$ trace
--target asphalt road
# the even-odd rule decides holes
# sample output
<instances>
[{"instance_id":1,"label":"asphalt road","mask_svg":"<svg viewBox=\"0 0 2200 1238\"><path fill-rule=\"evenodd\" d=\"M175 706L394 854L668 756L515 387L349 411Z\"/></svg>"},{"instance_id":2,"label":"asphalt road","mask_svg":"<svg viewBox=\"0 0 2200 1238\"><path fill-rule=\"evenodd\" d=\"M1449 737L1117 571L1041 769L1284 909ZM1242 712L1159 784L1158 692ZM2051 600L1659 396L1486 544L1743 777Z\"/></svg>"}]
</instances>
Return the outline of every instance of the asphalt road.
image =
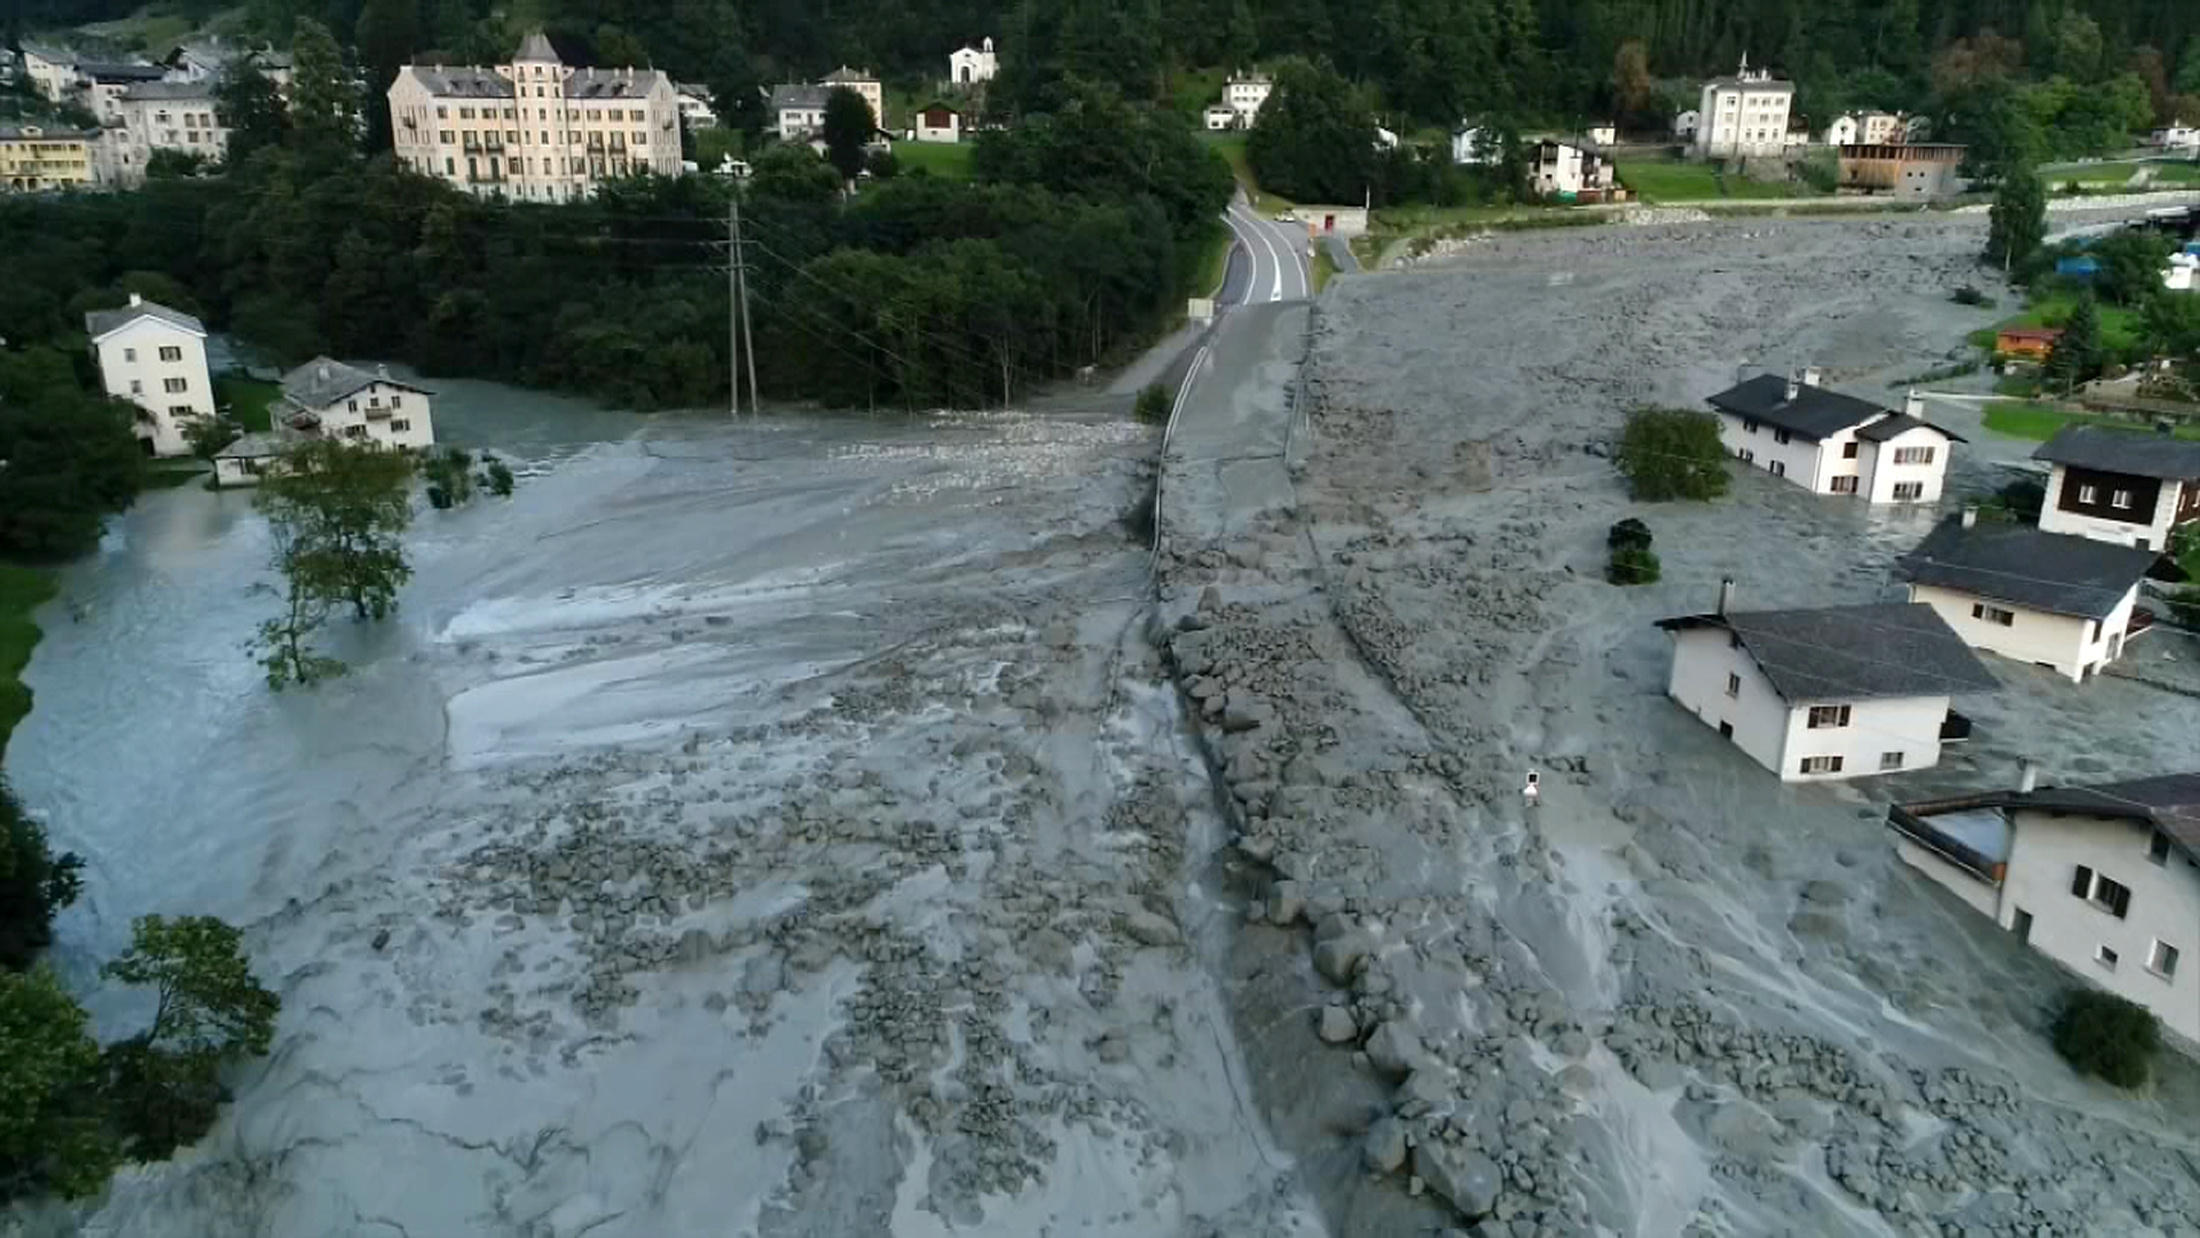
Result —
<instances>
[{"instance_id":1,"label":"asphalt road","mask_svg":"<svg viewBox=\"0 0 2200 1238\"><path fill-rule=\"evenodd\" d=\"M1225 217L1238 242L1224 286L1223 304L1246 304L1305 299L1311 294L1310 272L1306 252L1307 239L1303 225L1265 220L1241 198L1232 200ZM1240 252L1246 257L1242 265L1236 257Z\"/></svg>"}]
</instances>

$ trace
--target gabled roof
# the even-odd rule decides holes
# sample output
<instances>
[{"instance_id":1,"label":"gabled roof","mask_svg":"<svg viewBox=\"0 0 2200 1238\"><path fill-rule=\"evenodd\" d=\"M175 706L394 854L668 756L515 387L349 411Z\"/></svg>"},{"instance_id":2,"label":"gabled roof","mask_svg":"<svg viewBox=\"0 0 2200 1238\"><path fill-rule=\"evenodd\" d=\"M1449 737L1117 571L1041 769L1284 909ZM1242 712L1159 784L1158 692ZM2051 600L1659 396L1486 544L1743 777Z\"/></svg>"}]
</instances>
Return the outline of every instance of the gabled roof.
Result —
<instances>
[{"instance_id":1,"label":"gabled roof","mask_svg":"<svg viewBox=\"0 0 2200 1238\"><path fill-rule=\"evenodd\" d=\"M1822 439L1892 412L1882 406L1807 383L1798 384L1793 399L1788 396L1789 379L1779 374L1762 374L1707 398L1709 403L1720 411L1748 418L1813 439Z\"/></svg>"},{"instance_id":2,"label":"gabled roof","mask_svg":"<svg viewBox=\"0 0 2200 1238\"><path fill-rule=\"evenodd\" d=\"M1897 414L1866 424L1856 432L1856 438L1876 442L1883 442L1915 429L1928 429L1954 442L1968 442L1965 438L1946 429L1906 414Z\"/></svg>"},{"instance_id":3,"label":"gabled roof","mask_svg":"<svg viewBox=\"0 0 2200 1238\"><path fill-rule=\"evenodd\" d=\"M153 318L201 336L206 334L203 324L193 316L154 302L141 300L117 309L92 311L85 314L86 331L95 343L116 331L143 318Z\"/></svg>"},{"instance_id":4,"label":"gabled roof","mask_svg":"<svg viewBox=\"0 0 2200 1238\"><path fill-rule=\"evenodd\" d=\"M661 80L669 84L670 78L663 71L651 69L611 69L583 68L571 72L564 81L567 98L594 99L639 99L647 97Z\"/></svg>"},{"instance_id":5,"label":"gabled roof","mask_svg":"<svg viewBox=\"0 0 2200 1238\"><path fill-rule=\"evenodd\" d=\"M1817 701L1954 695L1995 690L1999 685L1972 652L1928 604L1890 603L1826 608L1694 615L1659 620L1658 626L1671 632L1715 627L1732 633L1790 706Z\"/></svg>"},{"instance_id":6,"label":"gabled roof","mask_svg":"<svg viewBox=\"0 0 2200 1238\"><path fill-rule=\"evenodd\" d=\"M2142 431L2125 431L2096 426L2074 425L2064 427L2054 438L2034 451L2031 458L2069 466L2167 480L2200 479L2200 443Z\"/></svg>"},{"instance_id":7,"label":"gabled roof","mask_svg":"<svg viewBox=\"0 0 2200 1238\"><path fill-rule=\"evenodd\" d=\"M775 112L791 109L814 110L823 109L830 91L826 87L802 84L781 84L771 87L770 107Z\"/></svg>"},{"instance_id":8,"label":"gabled roof","mask_svg":"<svg viewBox=\"0 0 2200 1238\"><path fill-rule=\"evenodd\" d=\"M1950 589L2053 614L2092 619L2105 618L2141 580L2159 557L2159 552L2044 531L2033 526L1989 521L1965 529L1959 516L1944 521L1898 564L1898 575L1915 583Z\"/></svg>"},{"instance_id":9,"label":"gabled roof","mask_svg":"<svg viewBox=\"0 0 2200 1238\"><path fill-rule=\"evenodd\" d=\"M163 78L167 71L164 66L147 64L117 63L107 63L80 61L75 67L78 74L96 81L157 81Z\"/></svg>"},{"instance_id":10,"label":"gabled roof","mask_svg":"<svg viewBox=\"0 0 2200 1238\"><path fill-rule=\"evenodd\" d=\"M821 83L829 86L842 84L873 83L878 80L867 70L857 70L844 65L821 78Z\"/></svg>"},{"instance_id":11,"label":"gabled roof","mask_svg":"<svg viewBox=\"0 0 2200 1238\"><path fill-rule=\"evenodd\" d=\"M1902 805L1902 809L1919 817L1984 808L2031 809L2137 821L2162 831L2196 863L2200 865L2200 773L2179 773L2118 782L2068 786L2044 786L2031 791L2007 790L1985 792Z\"/></svg>"},{"instance_id":12,"label":"gabled roof","mask_svg":"<svg viewBox=\"0 0 2200 1238\"><path fill-rule=\"evenodd\" d=\"M401 75L409 75L433 96L465 98L513 98L513 83L491 70L476 67L407 65L400 69Z\"/></svg>"},{"instance_id":13,"label":"gabled roof","mask_svg":"<svg viewBox=\"0 0 2200 1238\"><path fill-rule=\"evenodd\" d=\"M410 383L389 377L386 373L371 373L321 355L286 374L281 381L283 398L307 410L317 410L347 398L370 385L379 383L423 394L430 394L427 390Z\"/></svg>"}]
</instances>

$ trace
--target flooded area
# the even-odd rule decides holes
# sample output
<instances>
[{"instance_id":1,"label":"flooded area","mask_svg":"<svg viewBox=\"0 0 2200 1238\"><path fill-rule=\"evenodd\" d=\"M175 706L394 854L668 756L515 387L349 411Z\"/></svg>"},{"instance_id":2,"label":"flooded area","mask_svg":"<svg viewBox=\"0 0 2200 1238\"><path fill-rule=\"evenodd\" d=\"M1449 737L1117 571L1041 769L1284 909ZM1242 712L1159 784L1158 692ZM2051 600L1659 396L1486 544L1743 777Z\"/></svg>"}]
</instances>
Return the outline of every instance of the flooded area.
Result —
<instances>
[{"instance_id":1,"label":"flooded area","mask_svg":"<svg viewBox=\"0 0 2200 1238\"><path fill-rule=\"evenodd\" d=\"M515 496L419 514L408 539L416 572L391 623L331 623L328 645L355 670L315 690L270 694L243 643L273 606L265 536L246 492L159 491L116 521L98 555L68 568L28 677L39 703L9 753L17 789L87 863L85 897L61 919L56 959L110 1036L133 1031L146 1012L98 988L95 971L145 912L213 913L245 927L256 970L285 1002L273 1053L233 1076L237 1097L208 1138L170 1163L126 1171L77 1232L108 1235L1146 1233L1213 1222L1237 1232L1316 1232L1237 1093L1247 1073L1201 957L1219 914L1186 879L1185 857L1217 846L1204 779L1142 625L1150 602L1149 555L1128 518L1148 499L1155 431L1115 415L997 413L905 419L637 417L477 383L437 383L444 440L499 449L522 478Z\"/></svg>"}]
</instances>

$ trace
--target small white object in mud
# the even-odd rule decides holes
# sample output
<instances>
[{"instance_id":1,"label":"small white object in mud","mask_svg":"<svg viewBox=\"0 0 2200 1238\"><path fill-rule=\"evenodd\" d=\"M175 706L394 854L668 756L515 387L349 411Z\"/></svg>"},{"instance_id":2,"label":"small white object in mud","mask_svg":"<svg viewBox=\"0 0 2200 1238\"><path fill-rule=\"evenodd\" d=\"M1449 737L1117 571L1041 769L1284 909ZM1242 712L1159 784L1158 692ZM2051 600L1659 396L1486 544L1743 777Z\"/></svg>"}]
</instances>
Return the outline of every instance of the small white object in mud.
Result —
<instances>
[{"instance_id":1,"label":"small white object in mud","mask_svg":"<svg viewBox=\"0 0 2200 1238\"><path fill-rule=\"evenodd\" d=\"M1536 807L1540 801L1540 780L1538 772L1531 770L1527 773L1523 791L1524 801L1528 807Z\"/></svg>"}]
</instances>

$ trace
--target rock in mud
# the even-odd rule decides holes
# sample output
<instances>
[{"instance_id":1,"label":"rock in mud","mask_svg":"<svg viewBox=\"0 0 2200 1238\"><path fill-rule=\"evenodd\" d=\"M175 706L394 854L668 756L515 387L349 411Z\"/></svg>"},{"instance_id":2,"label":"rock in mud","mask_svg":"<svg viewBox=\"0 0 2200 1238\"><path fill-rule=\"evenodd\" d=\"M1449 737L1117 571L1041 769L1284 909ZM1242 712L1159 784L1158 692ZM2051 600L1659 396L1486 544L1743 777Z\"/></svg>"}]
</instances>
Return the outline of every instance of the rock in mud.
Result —
<instances>
[{"instance_id":1,"label":"rock in mud","mask_svg":"<svg viewBox=\"0 0 2200 1238\"><path fill-rule=\"evenodd\" d=\"M1425 1140L1413 1150L1413 1170L1433 1192L1446 1200L1470 1221L1485 1216L1494 1211L1503 1180L1501 1168L1483 1154Z\"/></svg>"},{"instance_id":2,"label":"rock in mud","mask_svg":"<svg viewBox=\"0 0 2200 1238\"><path fill-rule=\"evenodd\" d=\"M1175 944L1181 941L1181 934L1176 925L1167 918L1146 910L1138 910L1126 915L1123 926L1126 933L1141 944L1149 946L1163 946Z\"/></svg>"},{"instance_id":3,"label":"rock in mud","mask_svg":"<svg viewBox=\"0 0 2200 1238\"><path fill-rule=\"evenodd\" d=\"M1396 1119L1386 1117L1373 1124L1363 1141L1363 1162L1370 1171L1386 1175L1396 1172L1404 1166L1409 1152L1404 1125Z\"/></svg>"},{"instance_id":4,"label":"rock in mud","mask_svg":"<svg viewBox=\"0 0 2200 1238\"><path fill-rule=\"evenodd\" d=\"M1355 930L1318 942L1314 950L1314 964L1324 977L1338 984L1350 984L1360 965L1373 950L1374 944L1372 938L1363 932Z\"/></svg>"},{"instance_id":5,"label":"rock in mud","mask_svg":"<svg viewBox=\"0 0 2200 1238\"><path fill-rule=\"evenodd\" d=\"M1369 1037L1365 1047L1371 1065L1383 1074L1394 1077L1403 1077L1417 1069L1426 1058L1426 1051L1418 1035L1394 1020L1383 1024Z\"/></svg>"},{"instance_id":6,"label":"rock in mud","mask_svg":"<svg viewBox=\"0 0 2200 1238\"><path fill-rule=\"evenodd\" d=\"M1343 1044L1355 1039L1358 1033L1356 1022L1348 1009L1341 1005L1329 1005L1323 1009L1318 1022L1318 1035L1327 1044Z\"/></svg>"},{"instance_id":7,"label":"rock in mud","mask_svg":"<svg viewBox=\"0 0 2200 1238\"><path fill-rule=\"evenodd\" d=\"M1270 922L1279 926L1287 926L1294 923L1304 915L1306 906L1302 885L1295 881L1286 880L1275 883L1271 895L1268 914Z\"/></svg>"}]
</instances>

